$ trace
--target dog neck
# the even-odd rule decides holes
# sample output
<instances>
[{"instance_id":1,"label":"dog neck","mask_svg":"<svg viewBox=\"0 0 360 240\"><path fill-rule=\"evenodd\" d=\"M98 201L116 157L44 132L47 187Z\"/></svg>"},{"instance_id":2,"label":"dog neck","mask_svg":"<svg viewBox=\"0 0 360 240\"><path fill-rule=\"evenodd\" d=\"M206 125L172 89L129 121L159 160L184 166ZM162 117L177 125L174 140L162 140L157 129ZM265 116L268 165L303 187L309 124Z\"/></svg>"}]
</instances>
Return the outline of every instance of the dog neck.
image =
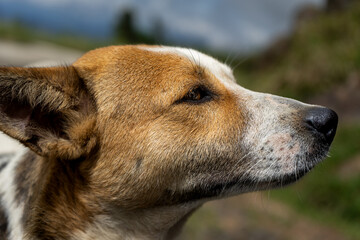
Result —
<instances>
[{"instance_id":1,"label":"dog neck","mask_svg":"<svg viewBox=\"0 0 360 240\"><path fill-rule=\"evenodd\" d=\"M95 199L87 180L87 176L79 172L80 163L75 161L71 163L42 158L29 151L24 154L22 158L14 169L15 174L14 179L17 197L22 202L18 204L24 206L22 221L24 233L31 239L62 238L73 239L172 239L179 233L187 218L199 207L201 203L195 203L173 206L126 210L113 204L106 204L99 199Z\"/></svg>"},{"instance_id":2,"label":"dog neck","mask_svg":"<svg viewBox=\"0 0 360 240\"><path fill-rule=\"evenodd\" d=\"M73 239L110 239L108 240L117 239L174 239L180 232L187 219L200 205L193 205L191 206L163 207L130 211L125 211L121 209L114 210L110 213L97 215L84 231L79 231L75 232Z\"/></svg>"}]
</instances>

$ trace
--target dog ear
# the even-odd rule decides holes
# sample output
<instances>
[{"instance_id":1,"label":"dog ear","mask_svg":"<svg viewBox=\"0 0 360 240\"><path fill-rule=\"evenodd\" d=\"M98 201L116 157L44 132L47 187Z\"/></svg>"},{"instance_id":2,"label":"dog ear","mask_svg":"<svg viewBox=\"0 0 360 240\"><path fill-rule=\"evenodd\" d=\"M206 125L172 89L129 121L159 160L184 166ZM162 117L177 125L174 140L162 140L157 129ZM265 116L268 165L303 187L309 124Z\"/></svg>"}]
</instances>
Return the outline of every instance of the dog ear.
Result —
<instances>
[{"instance_id":1,"label":"dog ear","mask_svg":"<svg viewBox=\"0 0 360 240\"><path fill-rule=\"evenodd\" d=\"M32 68L0 67L0 130L19 141L41 156L53 157L65 159L75 159L87 154L93 149L96 144L96 113L93 99L87 90L84 83L78 76L74 68L70 67Z\"/></svg>"}]
</instances>

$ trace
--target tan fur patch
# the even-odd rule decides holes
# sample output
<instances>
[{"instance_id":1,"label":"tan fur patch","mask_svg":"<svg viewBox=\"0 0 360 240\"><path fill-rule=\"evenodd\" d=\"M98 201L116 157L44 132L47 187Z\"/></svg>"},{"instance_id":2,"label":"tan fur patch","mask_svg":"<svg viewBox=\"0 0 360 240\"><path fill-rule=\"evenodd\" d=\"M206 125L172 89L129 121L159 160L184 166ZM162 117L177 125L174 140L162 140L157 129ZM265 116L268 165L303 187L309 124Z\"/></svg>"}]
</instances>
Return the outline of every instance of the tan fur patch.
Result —
<instances>
[{"instance_id":1,"label":"tan fur patch","mask_svg":"<svg viewBox=\"0 0 360 240\"><path fill-rule=\"evenodd\" d=\"M223 147L221 142L229 142L239 137L232 135L241 129L244 115L238 110L236 98L208 70L200 68L186 58L170 54L161 54L147 51L131 46L126 47L110 47L89 52L74 64L80 76L90 82L92 90L95 94L98 108L98 127L101 134L102 151L100 158L104 160L99 162L92 174L93 185L98 191L100 198L108 197L107 201L115 200L120 206L133 208L146 207L162 204L162 195L167 194L169 182L176 182L185 177L184 174L195 167L191 164L192 159L201 158L193 164L202 164L198 161L206 161L200 157L207 151L214 152L214 161ZM184 104L174 105L174 102L182 97L193 87L203 84L218 95L213 102L201 106L193 107ZM207 162L208 166L213 164L216 169L216 163ZM141 167L136 167L141 158ZM149 187L148 182L156 183ZM236 153L232 148L229 152ZM214 139L220 142L218 145ZM222 126L217 128L213 126Z\"/></svg>"},{"instance_id":2,"label":"tan fur patch","mask_svg":"<svg viewBox=\"0 0 360 240\"><path fill-rule=\"evenodd\" d=\"M207 200L280 185L285 176L290 183L297 173L305 174L311 146L307 142L311 139L317 150L315 165L328 149L322 145L316 145L316 140L303 125L300 115L307 106L298 102L269 95L251 92L235 84L230 68L211 58L192 50L168 47L128 46L111 46L90 51L69 67L43 68L0 68L0 129L32 150L16 168L16 195L24 205L24 229L27 239L67 239L118 238L139 239L172 237L191 212Z\"/></svg>"}]
</instances>

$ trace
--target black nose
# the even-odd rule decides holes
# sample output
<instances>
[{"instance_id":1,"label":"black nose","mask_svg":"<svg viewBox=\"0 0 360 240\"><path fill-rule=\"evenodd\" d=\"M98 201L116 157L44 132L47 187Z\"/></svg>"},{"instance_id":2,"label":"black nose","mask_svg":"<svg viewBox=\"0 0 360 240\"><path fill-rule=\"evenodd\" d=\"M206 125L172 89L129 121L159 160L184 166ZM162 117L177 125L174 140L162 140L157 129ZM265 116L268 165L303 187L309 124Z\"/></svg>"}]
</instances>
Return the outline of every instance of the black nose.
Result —
<instances>
[{"instance_id":1,"label":"black nose","mask_svg":"<svg viewBox=\"0 0 360 240\"><path fill-rule=\"evenodd\" d=\"M305 118L305 122L308 128L319 133L323 136L324 136L326 142L329 144L331 143L335 135L338 122L338 117L336 113L332 110L327 108L315 107L317 108L312 108L306 112Z\"/></svg>"}]
</instances>

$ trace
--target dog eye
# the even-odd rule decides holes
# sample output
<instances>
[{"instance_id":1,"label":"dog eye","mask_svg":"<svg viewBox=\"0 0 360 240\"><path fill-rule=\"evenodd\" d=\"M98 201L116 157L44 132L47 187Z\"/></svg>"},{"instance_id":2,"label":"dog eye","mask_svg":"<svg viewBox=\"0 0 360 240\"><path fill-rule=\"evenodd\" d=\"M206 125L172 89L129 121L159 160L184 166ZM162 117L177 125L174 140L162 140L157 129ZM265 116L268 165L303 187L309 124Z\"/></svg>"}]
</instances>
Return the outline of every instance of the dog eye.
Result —
<instances>
[{"instance_id":1,"label":"dog eye","mask_svg":"<svg viewBox=\"0 0 360 240\"><path fill-rule=\"evenodd\" d=\"M205 102L211 100L211 96L210 92L206 89L202 87L198 87L191 89L183 98L176 102L180 103L179 102L195 103L200 103Z\"/></svg>"},{"instance_id":2,"label":"dog eye","mask_svg":"<svg viewBox=\"0 0 360 240\"><path fill-rule=\"evenodd\" d=\"M199 88L195 89L190 90L184 98L184 99L194 101L198 101L203 98L203 94Z\"/></svg>"}]
</instances>

